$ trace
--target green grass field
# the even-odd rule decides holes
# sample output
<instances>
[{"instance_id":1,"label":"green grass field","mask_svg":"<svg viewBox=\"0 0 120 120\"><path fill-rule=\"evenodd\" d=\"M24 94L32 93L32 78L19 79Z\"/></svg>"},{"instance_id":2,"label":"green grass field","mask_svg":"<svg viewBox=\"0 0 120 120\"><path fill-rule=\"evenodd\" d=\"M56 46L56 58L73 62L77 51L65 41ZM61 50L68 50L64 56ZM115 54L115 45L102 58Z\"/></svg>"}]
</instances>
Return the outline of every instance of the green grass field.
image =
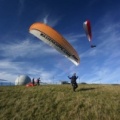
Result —
<instances>
[{"instance_id":1,"label":"green grass field","mask_svg":"<svg viewBox=\"0 0 120 120\"><path fill-rule=\"evenodd\" d=\"M0 120L120 120L120 86L118 85L79 85L76 92L73 92L72 89L71 85L45 85L43 86L28 87L22 86L21 86L0 87Z\"/></svg>"}]
</instances>

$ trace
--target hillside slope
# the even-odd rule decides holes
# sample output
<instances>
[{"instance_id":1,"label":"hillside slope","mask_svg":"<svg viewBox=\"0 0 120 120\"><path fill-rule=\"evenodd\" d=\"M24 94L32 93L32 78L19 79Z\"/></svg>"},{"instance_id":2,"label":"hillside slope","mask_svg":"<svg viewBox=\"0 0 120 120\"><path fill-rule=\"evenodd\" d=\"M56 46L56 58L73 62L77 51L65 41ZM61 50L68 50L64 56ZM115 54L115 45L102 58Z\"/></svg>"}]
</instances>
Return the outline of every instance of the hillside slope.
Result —
<instances>
[{"instance_id":1,"label":"hillside slope","mask_svg":"<svg viewBox=\"0 0 120 120\"><path fill-rule=\"evenodd\" d=\"M46 85L42 86L28 87L22 86L21 86L0 87L0 120L119 120L120 116L120 86L106 85L79 85L79 86L76 92L72 91L71 85Z\"/></svg>"}]
</instances>

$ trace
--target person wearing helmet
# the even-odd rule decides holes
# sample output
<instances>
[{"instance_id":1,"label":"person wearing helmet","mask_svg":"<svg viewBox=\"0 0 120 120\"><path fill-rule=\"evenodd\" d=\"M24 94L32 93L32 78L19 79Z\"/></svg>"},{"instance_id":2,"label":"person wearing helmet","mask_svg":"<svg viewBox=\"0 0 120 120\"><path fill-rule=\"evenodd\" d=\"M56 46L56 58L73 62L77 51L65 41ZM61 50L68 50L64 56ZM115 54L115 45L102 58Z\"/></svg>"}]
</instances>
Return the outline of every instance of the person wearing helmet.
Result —
<instances>
[{"instance_id":1,"label":"person wearing helmet","mask_svg":"<svg viewBox=\"0 0 120 120\"><path fill-rule=\"evenodd\" d=\"M67 77L71 80L72 88L73 86L73 91L75 91L75 90L78 86L77 82L76 81L78 77L78 75L77 77L75 72L72 77L68 77L70 76Z\"/></svg>"}]
</instances>

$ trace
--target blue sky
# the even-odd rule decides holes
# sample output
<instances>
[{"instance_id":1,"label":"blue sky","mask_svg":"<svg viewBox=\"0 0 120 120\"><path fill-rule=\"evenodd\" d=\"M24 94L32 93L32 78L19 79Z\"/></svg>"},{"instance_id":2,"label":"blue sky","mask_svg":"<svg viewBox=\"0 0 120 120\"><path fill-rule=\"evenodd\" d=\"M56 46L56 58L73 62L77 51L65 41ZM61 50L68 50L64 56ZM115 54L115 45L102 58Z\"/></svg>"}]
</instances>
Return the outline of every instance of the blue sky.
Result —
<instances>
[{"instance_id":1,"label":"blue sky","mask_svg":"<svg viewBox=\"0 0 120 120\"><path fill-rule=\"evenodd\" d=\"M120 46L120 1L118 0L0 0L0 79L4 79L13 82L15 81L16 77L22 74L27 74L31 78L36 78L41 77L42 82L52 82L57 83L61 80L65 80L70 81L67 77L69 75L71 76L75 71L79 77L78 82L97 83L104 83L108 84L115 83L120 83ZM29 33L29 26L35 22L43 22L54 28L56 30L63 35L64 38L75 48L78 53L80 58L80 62L79 66L75 66L72 62L67 59L55 50L41 41L39 40ZM83 22L90 19L92 28L92 42L98 46L92 49L90 48L90 44L87 38L83 29Z\"/></svg>"}]
</instances>

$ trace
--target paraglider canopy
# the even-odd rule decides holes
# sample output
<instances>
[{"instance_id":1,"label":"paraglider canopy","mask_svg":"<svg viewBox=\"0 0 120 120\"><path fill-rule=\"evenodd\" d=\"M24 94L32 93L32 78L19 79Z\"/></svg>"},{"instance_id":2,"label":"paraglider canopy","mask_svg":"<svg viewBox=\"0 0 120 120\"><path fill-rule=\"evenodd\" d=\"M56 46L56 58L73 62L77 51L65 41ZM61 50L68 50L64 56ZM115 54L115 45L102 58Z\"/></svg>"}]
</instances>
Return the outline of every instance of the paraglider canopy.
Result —
<instances>
[{"instance_id":1,"label":"paraglider canopy","mask_svg":"<svg viewBox=\"0 0 120 120\"><path fill-rule=\"evenodd\" d=\"M87 37L91 45L91 49L92 48L96 47L96 45L92 45L92 38L91 25L89 20L87 20L83 23L83 27L85 31Z\"/></svg>"},{"instance_id":2,"label":"paraglider canopy","mask_svg":"<svg viewBox=\"0 0 120 120\"><path fill-rule=\"evenodd\" d=\"M65 39L64 39L62 35L60 34L55 30L49 26L43 23L38 22L33 24L32 24L29 29L29 32L35 36L39 39L46 43L47 44L51 46L59 52L61 53L76 65L79 65L80 61L80 59L76 51L69 42Z\"/></svg>"},{"instance_id":3,"label":"paraglider canopy","mask_svg":"<svg viewBox=\"0 0 120 120\"><path fill-rule=\"evenodd\" d=\"M91 26L90 21L88 20L84 22L83 25L84 29L86 33L86 35L89 41L93 40L92 39Z\"/></svg>"}]
</instances>

